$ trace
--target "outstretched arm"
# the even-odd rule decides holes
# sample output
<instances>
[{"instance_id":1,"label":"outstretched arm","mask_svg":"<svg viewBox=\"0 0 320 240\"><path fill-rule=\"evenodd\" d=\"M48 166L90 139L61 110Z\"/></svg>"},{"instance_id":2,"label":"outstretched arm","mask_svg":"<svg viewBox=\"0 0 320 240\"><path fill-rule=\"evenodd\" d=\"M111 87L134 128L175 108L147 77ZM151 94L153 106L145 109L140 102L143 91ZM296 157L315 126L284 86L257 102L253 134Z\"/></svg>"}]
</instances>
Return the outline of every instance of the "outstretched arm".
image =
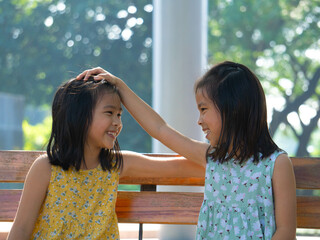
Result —
<instances>
[{"instance_id":1,"label":"outstretched arm","mask_svg":"<svg viewBox=\"0 0 320 240\"><path fill-rule=\"evenodd\" d=\"M128 176L133 177L140 177L144 178L151 177L161 178L172 177L184 177L203 178L205 174L205 168L202 166L182 157L175 156L161 157L149 156L134 152L128 151L122 151L123 158L124 162L122 171L119 177L124 177Z\"/></svg>"},{"instance_id":2,"label":"outstretched arm","mask_svg":"<svg viewBox=\"0 0 320 240\"><path fill-rule=\"evenodd\" d=\"M140 98L120 79L107 72L101 68L93 68L95 69L88 70L79 75L77 78L80 79L84 78L85 80L92 75L97 75L93 78L96 80L100 80L104 79L117 86L120 93L122 102L126 108L136 120L152 137L157 139L169 148L188 159L204 166L206 163L205 155L209 145L189 138L180 133L171 127L146 103Z\"/></svg>"}]
</instances>

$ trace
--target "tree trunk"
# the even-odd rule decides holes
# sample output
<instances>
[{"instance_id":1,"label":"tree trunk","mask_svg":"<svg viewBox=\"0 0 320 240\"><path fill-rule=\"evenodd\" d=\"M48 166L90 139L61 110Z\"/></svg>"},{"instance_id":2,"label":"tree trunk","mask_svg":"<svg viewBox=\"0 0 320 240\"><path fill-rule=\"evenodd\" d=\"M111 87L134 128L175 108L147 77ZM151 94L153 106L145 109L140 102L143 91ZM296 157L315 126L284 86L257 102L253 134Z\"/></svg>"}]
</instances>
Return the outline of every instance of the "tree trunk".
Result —
<instances>
[{"instance_id":1,"label":"tree trunk","mask_svg":"<svg viewBox=\"0 0 320 240\"><path fill-rule=\"evenodd\" d=\"M317 68L314 75L310 80L308 90L304 92L299 96L292 101L287 101L286 106L282 112L275 110L273 112L272 120L270 123L269 130L272 137L273 137L281 123L287 123L286 119L289 113L294 112L298 112L299 107L307 100L311 98L314 93L320 78L320 68ZM299 142L297 151L295 156L309 156L307 149L307 145L311 136L312 132L316 127L319 116L320 108L316 116L316 117L311 120L309 125L304 127L303 131L298 140Z\"/></svg>"},{"instance_id":2,"label":"tree trunk","mask_svg":"<svg viewBox=\"0 0 320 240\"><path fill-rule=\"evenodd\" d=\"M309 141L309 140L314 129L316 129L317 125L318 120L319 122L320 114L320 106L315 117L311 119L310 124L304 127L303 130L303 131L299 138L299 144L295 155L298 157L305 157L309 156L309 151L308 153L307 148Z\"/></svg>"}]
</instances>

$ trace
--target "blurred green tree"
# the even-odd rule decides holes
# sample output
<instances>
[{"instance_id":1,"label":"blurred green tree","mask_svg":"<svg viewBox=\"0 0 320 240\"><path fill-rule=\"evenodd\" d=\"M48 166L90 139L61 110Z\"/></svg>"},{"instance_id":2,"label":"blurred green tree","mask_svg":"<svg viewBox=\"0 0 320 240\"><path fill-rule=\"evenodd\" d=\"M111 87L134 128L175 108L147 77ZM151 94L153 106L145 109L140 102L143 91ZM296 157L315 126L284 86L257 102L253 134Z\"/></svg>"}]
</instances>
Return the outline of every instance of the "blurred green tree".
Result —
<instances>
[{"instance_id":1,"label":"blurred green tree","mask_svg":"<svg viewBox=\"0 0 320 240\"><path fill-rule=\"evenodd\" d=\"M48 142L51 132L52 119L51 116L47 116L42 122L35 125L30 125L27 120L24 120L22 124L23 133L24 137L24 150L46 150L46 146Z\"/></svg>"},{"instance_id":2,"label":"blurred green tree","mask_svg":"<svg viewBox=\"0 0 320 240\"><path fill-rule=\"evenodd\" d=\"M64 81L75 76L84 69L99 65L127 80L128 84L147 102L151 103L152 15L152 2L148 0L131 0L115 1L89 0L84 2L73 0L42 0L36 1L14 0L0 1L0 66L1 78L0 91L25 95L27 103L35 105L50 104L56 88ZM319 38L320 18L320 8L316 1L308 0L301 1L273 0L265 2L250 0L209 0L209 62L214 63L228 59L246 64L258 74L268 95L273 97L275 102L270 121L270 129L273 136L281 132L296 140L298 144L295 155L299 156L320 155L319 125L320 109L319 103L320 89L319 81L320 75L320 42ZM151 148L150 138L135 122L129 114L123 114L124 129L119 138L122 147L142 152L149 152Z\"/></svg>"},{"instance_id":3,"label":"blurred green tree","mask_svg":"<svg viewBox=\"0 0 320 240\"><path fill-rule=\"evenodd\" d=\"M209 63L216 63L228 59L243 63L256 72L260 79L268 96L269 105L273 104L272 115L272 121L270 117L270 131L273 136L280 132L292 138L298 143L295 152L295 156L319 156L320 150L319 128L320 122L320 30L320 9L318 1L308 0L301 1L275 0L264 1L246 0L237 1L233 0L209 0Z\"/></svg>"},{"instance_id":4,"label":"blurred green tree","mask_svg":"<svg viewBox=\"0 0 320 240\"><path fill-rule=\"evenodd\" d=\"M80 1L72 0L67 1L59 0L43 0L37 1L9 0L0 2L0 69L1 77L0 91L25 95L27 104L31 104L36 106L44 104L51 104L54 92L62 82L74 77L86 68L100 66L126 80L129 85L145 100L150 103L151 99L151 82L152 12L151 0L132 1L128 0L121 1L111 0L107 1L97 0ZM124 129L118 140L123 148L144 152L151 152L151 139L127 113L123 115Z\"/></svg>"}]
</instances>

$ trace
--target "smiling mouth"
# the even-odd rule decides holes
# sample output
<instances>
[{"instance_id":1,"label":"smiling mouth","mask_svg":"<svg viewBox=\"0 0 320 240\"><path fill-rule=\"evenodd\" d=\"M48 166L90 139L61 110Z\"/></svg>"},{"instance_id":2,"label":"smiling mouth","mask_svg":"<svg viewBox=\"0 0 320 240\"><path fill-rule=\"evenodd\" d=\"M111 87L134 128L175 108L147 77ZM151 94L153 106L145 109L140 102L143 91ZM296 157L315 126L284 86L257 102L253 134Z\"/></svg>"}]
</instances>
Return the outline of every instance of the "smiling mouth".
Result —
<instances>
[{"instance_id":1,"label":"smiling mouth","mask_svg":"<svg viewBox=\"0 0 320 240\"><path fill-rule=\"evenodd\" d=\"M204 134L208 135L210 132L210 130L209 129L205 129L204 131L203 129Z\"/></svg>"},{"instance_id":2,"label":"smiling mouth","mask_svg":"<svg viewBox=\"0 0 320 240\"><path fill-rule=\"evenodd\" d=\"M117 137L118 133L119 132L112 132L108 131L107 134L113 136L115 139Z\"/></svg>"}]
</instances>

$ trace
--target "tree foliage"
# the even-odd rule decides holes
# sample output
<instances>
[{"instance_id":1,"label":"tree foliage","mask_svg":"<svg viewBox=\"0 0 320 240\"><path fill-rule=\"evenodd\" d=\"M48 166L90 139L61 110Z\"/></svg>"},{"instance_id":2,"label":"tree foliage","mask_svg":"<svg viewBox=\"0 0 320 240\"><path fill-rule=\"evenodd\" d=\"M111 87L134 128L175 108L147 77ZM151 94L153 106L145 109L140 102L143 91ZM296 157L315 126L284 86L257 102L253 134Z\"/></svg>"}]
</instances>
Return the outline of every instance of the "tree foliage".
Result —
<instances>
[{"instance_id":1,"label":"tree foliage","mask_svg":"<svg viewBox=\"0 0 320 240\"><path fill-rule=\"evenodd\" d=\"M33 125L29 124L27 120L23 120L22 126L24 139L24 150L46 150L46 146L48 142L51 132L52 119L51 116L47 116L42 122L35 125Z\"/></svg>"},{"instance_id":2,"label":"tree foliage","mask_svg":"<svg viewBox=\"0 0 320 240\"><path fill-rule=\"evenodd\" d=\"M264 1L246 0L239 1L233 0L209 0L209 46L210 62L213 63L228 59L246 64L257 73L266 91L270 97L267 101L273 101L272 118L270 122L270 129L272 136L280 132L295 139L298 143L295 154L299 156L319 155L320 147L319 140L314 133L319 133L320 117L320 39L319 35L320 23L320 8L317 1L309 0L297 1L277 0Z\"/></svg>"},{"instance_id":3,"label":"tree foliage","mask_svg":"<svg viewBox=\"0 0 320 240\"><path fill-rule=\"evenodd\" d=\"M51 103L55 91L62 82L74 77L86 68L100 66L125 79L130 86L150 104L151 98L151 42L152 6L148 0L131 1L127 0L122 1L110 0L106 1L98 0L79 1L75 0L40 0L36 1L14 0L0 1L0 66L1 78L0 91L25 95L27 104L39 105ZM150 138L135 122L132 118L125 114L123 119L124 128L119 141L122 146L144 152L151 150Z\"/></svg>"},{"instance_id":4,"label":"tree foliage","mask_svg":"<svg viewBox=\"0 0 320 240\"><path fill-rule=\"evenodd\" d=\"M149 103L151 102L152 16L152 0L125 0L121 1L111 0L106 1L98 0L79 1L73 0L0 0L0 91L25 95L27 103L35 106L51 103L54 92L62 82L74 77L83 70L89 67L100 66L126 80L130 87ZM209 0L209 62L214 63L228 59L246 64L259 75L267 94L269 103L276 102L269 115L271 133L276 137L280 132L297 141L296 156L319 155L320 149L319 143L320 91L320 42L319 38L320 18L320 8L315 0L272 0L266 1L244 0ZM124 129L119 138L121 147L148 153L151 149L150 137L135 122L129 114L123 114Z\"/></svg>"}]
</instances>

